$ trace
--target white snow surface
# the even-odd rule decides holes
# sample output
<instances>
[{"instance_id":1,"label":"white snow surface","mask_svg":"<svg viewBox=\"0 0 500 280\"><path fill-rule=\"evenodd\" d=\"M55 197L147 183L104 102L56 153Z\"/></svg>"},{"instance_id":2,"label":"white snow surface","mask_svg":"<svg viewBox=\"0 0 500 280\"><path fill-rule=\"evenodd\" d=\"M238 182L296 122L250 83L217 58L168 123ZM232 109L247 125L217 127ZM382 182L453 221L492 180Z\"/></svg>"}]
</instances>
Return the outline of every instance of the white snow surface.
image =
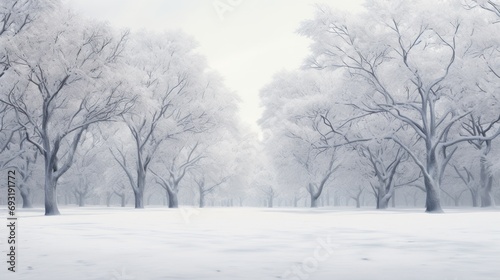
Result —
<instances>
[{"instance_id":1,"label":"white snow surface","mask_svg":"<svg viewBox=\"0 0 500 280\"><path fill-rule=\"evenodd\" d=\"M0 279L74 280L85 279L105 280L222 279L241 279L264 280L270 279L353 280L357 279L384 280L424 279L429 280L500 280L500 209L480 210L447 210L445 214L426 214L421 210L388 210L384 211L341 209L313 209L211 208L202 209L190 208L171 209L157 208L136 209L87 207L83 208L61 208L62 216L44 216L42 209L18 210L18 230L17 273L9 272L5 260L0 270ZM6 259L7 249L7 228L4 224L0 229L2 261ZM6 223L6 211L1 209L0 218Z\"/></svg>"}]
</instances>

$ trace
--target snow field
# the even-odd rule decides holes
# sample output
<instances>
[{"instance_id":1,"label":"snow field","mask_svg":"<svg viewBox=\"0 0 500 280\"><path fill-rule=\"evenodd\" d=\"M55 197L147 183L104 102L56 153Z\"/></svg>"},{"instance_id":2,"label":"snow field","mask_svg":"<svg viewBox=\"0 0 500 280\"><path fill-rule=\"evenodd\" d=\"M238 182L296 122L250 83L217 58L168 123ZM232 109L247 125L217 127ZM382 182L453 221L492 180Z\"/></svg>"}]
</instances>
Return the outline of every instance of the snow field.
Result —
<instances>
[{"instance_id":1,"label":"snow field","mask_svg":"<svg viewBox=\"0 0 500 280\"><path fill-rule=\"evenodd\" d=\"M18 270L15 274L8 272L5 263L0 271L0 279L51 279L86 279L105 280L126 279L149 280L172 279L242 279L265 280L270 279L353 280L357 279L386 280L414 279L439 280L500 280L500 210L448 210L446 214L426 214L419 210L376 211L366 210L327 209L183 208L177 209L149 208L142 210L126 208L90 208L61 208L62 215L45 217L41 209L19 210L18 239ZM2 237L1 252L5 259L7 245ZM8 236L4 225L0 232L1 236ZM6 221L6 212L2 210L0 218Z\"/></svg>"}]
</instances>

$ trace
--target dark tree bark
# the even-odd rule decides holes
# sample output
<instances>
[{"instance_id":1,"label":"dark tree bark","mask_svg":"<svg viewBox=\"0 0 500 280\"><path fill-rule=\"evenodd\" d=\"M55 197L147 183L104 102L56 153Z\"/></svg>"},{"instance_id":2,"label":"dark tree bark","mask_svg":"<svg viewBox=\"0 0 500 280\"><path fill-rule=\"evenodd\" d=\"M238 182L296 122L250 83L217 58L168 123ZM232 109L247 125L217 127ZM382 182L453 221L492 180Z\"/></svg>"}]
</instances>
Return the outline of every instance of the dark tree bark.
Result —
<instances>
[{"instance_id":1,"label":"dark tree bark","mask_svg":"<svg viewBox=\"0 0 500 280\"><path fill-rule=\"evenodd\" d=\"M179 206L177 192L174 191L169 188L167 188L168 198L168 208L178 208Z\"/></svg>"},{"instance_id":2,"label":"dark tree bark","mask_svg":"<svg viewBox=\"0 0 500 280\"><path fill-rule=\"evenodd\" d=\"M491 207L495 205L494 200L492 193L493 179L493 175L491 169L487 160L486 154L483 154L480 160L480 187L479 192L481 200L481 207Z\"/></svg>"},{"instance_id":3,"label":"dark tree bark","mask_svg":"<svg viewBox=\"0 0 500 280\"><path fill-rule=\"evenodd\" d=\"M57 186L57 179L53 178L53 173L52 171L46 170L45 177L45 187L44 191L45 195L45 215L60 215L60 213L57 204L57 194L56 190Z\"/></svg>"}]
</instances>

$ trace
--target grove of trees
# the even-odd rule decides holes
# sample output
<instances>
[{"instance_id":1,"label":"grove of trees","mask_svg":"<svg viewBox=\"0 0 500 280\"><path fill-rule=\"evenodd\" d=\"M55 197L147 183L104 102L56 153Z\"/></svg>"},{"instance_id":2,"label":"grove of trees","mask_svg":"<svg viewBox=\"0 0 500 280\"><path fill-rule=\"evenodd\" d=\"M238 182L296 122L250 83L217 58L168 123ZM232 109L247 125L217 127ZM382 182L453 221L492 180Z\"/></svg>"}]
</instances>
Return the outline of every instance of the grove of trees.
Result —
<instances>
[{"instance_id":1,"label":"grove of trees","mask_svg":"<svg viewBox=\"0 0 500 280\"><path fill-rule=\"evenodd\" d=\"M371 168L371 176L365 184L371 184L377 199L377 208L384 208L397 185L418 187L426 193L425 206L427 212L442 212L441 193L443 184L457 174L466 181L476 177L482 207L493 206L492 190L495 158L489 154L494 150L494 139L500 134L499 71L499 40L490 34L499 34L497 5L490 1L463 3L459 1L416 1L412 2L366 1L364 12L357 14L344 14L318 4L315 17L303 23L298 32L312 40L311 54L300 71L279 74L261 94L267 110L262 122L269 136L268 144L272 150L278 145L284 145L282 154L275 157L276 164L282 165L279 161L291 162L298 157L297 148L306 149L313 153L315 161L321 161L318 155L337 152L339 148L351 150L343 152L347 167L357 154L366 159L358 171ZM479 157L479 166L465 166L468 175L464 175L463 167L450 168L457 153L464 153L471 159ZM309 161L299 159L298 164L310 174L328 165L323 163L314 168ZM420 172L401 172L408 163ZM304 185L310 184L308 178L296 180ZM463 188L456 186L452 192L460 192ZM307 143L298 143L289 139L299 139Z\"/></svg>"},{"instance_id":2,"label":"grove of trees","mask_svg":"<svg viewBox=\"0 0 500 280\"><path fill-rule=\"evenodd\" d=\"M256 206L277 207L366 206L382 209L401 204L410 207L424 206L427 212L442 212L444 206L492 207L499 198L498 177L500 149L496 143L500 132L500 37L500 2L475 0L404 1L366 0L362 11L355 13L339 12L326 5L316 5L314 17L298 26L298 34L311 40L310 52L301 69L279 72L259 91L264 112L259 122L263 132L260 140L239 118L238 111L241 104L237 94L226 87L221 76L212 70L198 50L197 41L181 31L155 32L119 30L106 23L82 18L58 0L5 0L0 3L0 170L15 169L19 178L16 184L25 208L43 202L46 215L58 215L60 203L119 205L125 207L130 201L138 210L150 204L161 204L172 209L187 204L199 206Z\"/></svg>"}]
</instances>

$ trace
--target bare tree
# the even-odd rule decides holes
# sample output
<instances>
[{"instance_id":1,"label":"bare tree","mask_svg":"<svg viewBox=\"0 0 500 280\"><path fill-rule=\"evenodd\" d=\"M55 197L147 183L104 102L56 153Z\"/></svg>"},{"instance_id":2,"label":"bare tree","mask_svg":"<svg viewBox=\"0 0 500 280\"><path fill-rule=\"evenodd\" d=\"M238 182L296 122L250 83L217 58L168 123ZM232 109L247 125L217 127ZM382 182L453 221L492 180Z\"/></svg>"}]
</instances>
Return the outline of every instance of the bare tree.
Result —
<instances>
[{"instance_id":1,"label":"bare tree","mask_svg":"<svg viewBox=\"0 0 500 280\"><path fill-rule=\"evenodd\" d=\"M203 175L199 178L195 178L195 181L198 187L199 193L199 207L204 209L205 205L205 199L206 195L213 193L214 191L228 180L228 176L215 181L212 183L207 185L206 183L206 179Z\"/></svg>"},{"instance_id":2,"label":"bare tree","mask_svg":"<svg viewBox=\"0 0 500 280\"><path fill-rule=\"evenodd\" d=\"M33 191L31 182L29 182L32 178L34 173L38 171L36 162L37 163L39 152L26 141L26 135L23 130L16 130L14 135L10 130L6 145L3 147L4 151L0 150L0 155L2 151L6 159L5 161L0 161L0 170L4 167L12 168L18 171L20 176L18 176L16 186L18 189L22 198L23 204L22 208L32 208L32 199Z\"/></svg>"},{"instance_id":3,"label":"bare tree","mask_svg":"<svg viewBox=\"0 0 500 280\"><path fill-rule=\"evenodd\" d=\"M492 193L493 181L493 172L491 169L491 163L488 156L492 147L492 138L487 137L495 133L494 128L500 121L500 115L496 118L489 121L483 121L481 116L477 117L470 115L467 121L462 124L462 129L466 131L466 136L481 137L484 139L472 139L468 141L473 147L481 152L480 164L479 185L480 187L479 192L481 203L481 207L489 207L494 205L494 201Z\"/></svg>"},{"instance_id":4,"label":"bare tree","mask_svg":"<svg viewBox=\"0 0 500 280\"><path fill-rule=\"evenodd\" d=\"M120 205L121 207L125 207L128 200L127 193L127 189L124 184L119 184L117 187L113 188L113 193L120 198Z\"/></svg>"},{"instance_id":5,"label":"bare tree","mask_svg":"<svg viewBox=\"0 0 500 280\"><path fill-rule=\"evenodd\" d=\"M422 157L414 152L410 144L403 142L397 134L383 136L393 141L406 151L420 169L424 178L426 193L426 212L442 212L440 201L440 186L446 167L456 150L458 143L474 140L489 141L500 135L500 129L487 137L479 136L462 136L451 133L453 128L460 125L460 121L471 114L471 110L459 112L453 107L444 112L439 112L440 101L457 95L461 89L452 87L449 80L455 79L450 74L455 68L459 48L471 42L461 41L459 37L465 30L459 20L447 22L448 30L433 28L434 22L429 21L409 28L402 26L413 22L406 23L403 15L406 11L402 10L398 17L386 13L382 21L373 20L362 25L377 25L383 33L376 32L357 34L351 30L358 30L335 18L325 9L319 9L317 18L314 22L322 26L321 32L317 32L317 25L305 23L301 32L316 41L321 46L310 61L312 67L320 69L342 69L349 73L353 83L359 82L367 86L366 94L360 99L350 105L359 110L364 114L384 114L392 117L414 131L424 148ZM436 49L440 49L440 58L435 62L432 75L419 63L419 59L429 59L429 55L434 55ZM406 70L403 82L390 85L392 77L387 71L392 67ZM371 19L386 11L376 10L366 19ZM460 53L462 59L468 59L467 54ZM427 44L432 44L434 48L426 48ZM364 138L351 141L366 141Z\"/></svg>"},{"instance_id":6,"label":"bare tree","mask_svg":"<svg viewBox=\"0 0 500 280\"><path fill-rule=\"evenodd\" d=\"M14 37L34 23L40 15L53 8L52 2L41 0L5 0L0 3L0 41L6 37ZM4 51L8 48L2 48L0 51L0 80L16 60L16 56ZM4 44L7 45L7 41L5 41Z\"/></svg>"},{"instance_id":7,"label":"bare tree","mask_svg":"<svg viewBox=\"0 0 500 280\"><path fill-rule=\"evenodd\" d=\"M0 160L0 169L4 168L7 165L12 161L16 159L19 155L23 153L23 149L18 149L18 150L10 148L14 138L17 133L22 130L22 128L15 119L15 113L12 107L8 106L9 105L0 101L0 153L2 157ZM20 143L21 141L20 139L16 140Z\"/></svg>"},{"instance_id":8,"label":"bare tree","mask_svg":"<svg viewBox=\"0 0 500 280\"><path fill-rule=\"evenodd\" d=\"M144 193L146 186L148 172L152 162L160 151L160 146L168 144L166 140L172 141L186 133L203 131L202 126L209 122L205 111L196 106L209 86L205 84L202 73L203 67L201 59L192 53L192 42L181 33L148 34L139 32L134 35L127 53L128 55L127 62L130 72L137 75L129 75L137 91L137 98L134 110L123 118L126 125L133 139L133 156L122 149L117 149L111 153L125 172L134 193L135 201L135 208L144 208ZM192 68L196 64L200 64L200 67Z\"/></svg>"},{"instance_id":9,"label":"bare tree","mask_svg":"<svg viewBox=\"0 0 500 280\"><path fill-rule=\"evenodd\" d=\"M463 167L464 173L462 173L456 165L453 165L454 168L460 179L462 180L469 191L471 196L472 204L473 207L478 207L479 205L479 187L475 180L473 175L471 171L470 171L465 167Z\"/></svg>"},{"instance_id":10,"label":"bare tree","mask_svg":"<svg viewBox=\"0 0 500 280\"><path fill-rule=\"evenodd\" d=\"M36 168L36 164L39 152L28 147L24 147L26 141L21 141L20 150L26 152L19 154L20 163L16 164L17 169L20 175L20 181L16 185L20 192L20 194L23 200L23 208L32 208L32 189L28 183L28 180L30 180Z\"/></svg>"},{"instance_id":11,"label":"bare tree","mask_svg":"<svg viewBox=\"0 0 500 280\"><path fill-rule=\"evenodd\" d=\"M367 186L359 186L355 188L349 188L347 192L348 192L348 197L353 200L354 200L356 204L356 208L360 208L361 206L361 199L366 187Z\"/></svg>"},{"instance_id":12,"label":"bare tree","mask_svg":"<svg viewBox=\"0 0 500 280\"><path fill-rule=\"evenodd\" d=\"M275 190L272 186L262 186L264 187L260 187L260 191L265 195L265 204L266 204L268 208L273 208L274 204L274 200L278 195Z\"/></svg>"},{"instance_id":13,"label":"bare tree","mask_svg":"<svg viewBox=\"0 0 500 280\"><path fill-rule=\"evenodd\" d=\"M362 146L359 151L361 155L369 160L372 166L374 174L377 179L378 184L375 185L371 184L376 200L376 209L387 209L389 201L393 195L395 186L394 180L397 169L403 159L404 155L403 149L398 149L393 159L387 162L384 158L385 151L381 148L374 151L368 147L364 148Z\"/></svg>"},{"instance_id":14,"label":"bare tree","mask_svg":"<svg viewBox=\"0 0 500 280\"><path fill-rule=\"evenodd\" d=\"M311 202L310 207L314 208L318 207L318 200L323 191L326 184L334 172L334 171L339 167L334 165L335 161L335 155L331 155L330 158L329 162L326 169L319 178L320 180L318 184L311 181L308 185L307 190L310 195Z\"/></svg>"},{"instance_id":15,"label":"bare tree","mask_svg":"<svg viewBox=\"0 0 500 280\"><path fill-rule=\"evenodd\" d=\"M290 138L296 140L301 145L301 149L305 149L306 151L293 152L293 157L306 172L309 180L306 189L310 196L311 202L310 207L314 208L318 207L318 201L327 183L339 166L334 164L337 160L337 147L324 149L325 145L334 137L325 134L321 129L321 124L324 119L321 115L322 110L312 110L309 115L303 116L295 116L296 119L306 120L310 126L309 128L315 135L313 139L306 133L299 134L293 131L289 131L285 134Z\"/></svg>"},{"instance_id":16,"label":"bare tree","mask_svg":"<svg viewBox=\"0 0 500 280\"><path fill-rule=\"evenodd\" d=\"M183 145L169 163L166 161L162 161L162 173L151 171L155 176L159 185L166 190L166 194L168 197L168 208L178 208L179 204L178 199L178 195L180 183L184 178L186 176L187 172L194 168L196 165L203 157L197 150L199 146L198 142L194 146L190 147Z\"/></svg>"},{"instance_id":17,"label":"bare tree","mask_svg":"<svg viewBox=\"0 0 500 280\"><path fill-rule=\"evenodd\" d=\"M87 182L82 178L80 178L79 183L79 185L75 188L73 188L73 193L77 202L77 204L80 208L81 207L85 206L85 202L89 194L89 186Z\"/></svg>"},{"instance_id":18,"label":"bare tree","mask_svg":"<svg viewBox=\"0 0 500 280\"><path fill-rule=\"evenodd\" d=\"M125 152L121 149L117 149L118 156L111 150L110 150L114 158L126 174L134 193L135 203L135 208L144 208L144 193L146 185L146 181L149 165L161 143L170 136L168 135L158 135L157 129L159 122L163 119L168 108L172 105L169 96L177 87L181 87L185 81L180 80L178 85L174 87L162 98L160 107L157 111L153 112L150 118L145 114L139 115L133 115L129 118L124 118L128 128L130 131L134 141L136 153L135 167L130 166L127 161ZM168 117L170 117L175 113L172 111ZM133 172L134 168L136 173L134 178Z\"/></svg>"},{"instance_id":19,"label":"bare tree","mask_svg":"<svg viewBox=\"0 0 500 280\"><path fill-rule=\"evenodd\" d=\"M67 181L71 183L70 187L79 207L85 206L86 201L95 190L95 188L98 183L94 181L95 177L88 175L93 174L99 171L97 158L97 154L100 151L96 151L97 141L95 137L90 137L92 140L82 139L80 146L86 145L85 150L84 147L81 148L76 160L72 169L66 174L70 176Z\"/></svg>"},{"instance_id":20,"label":"bare tree","mask_svg":"<svg viewBox=\"0 0 500 280\"><path fill-rule=\"evenodd\" d=\"M472 140L468 142L482 152L480 163L479 186L479 195L481 202L481 207L487 207L494 206L495 202L492 192L493 177L493 173L491 169L491 163L488 156L491 150L492 142L491 138L486 140ZM494 128L500 121L500 115L497 114L488 120L480 115L471 115L461 127L471 136L481 136L485 138L495 133ZM497 44L493 44L482 46L484 49L480 49L480 56L487 66L489 71L488 75L492 77L489 82L493 84L497 84L500 78L500 66L497 61L500 53L500 49ZM496 0L479 1L477 0L464 0L464 6L468 9L480 8L492 14L500 20L500 3ZM478 87L480 91L487 93L492 90L478 83ZM497 96L493 99L498 102ZM497 24L498 20L493 23ZM492 33L488 33L487 36Z\"/></svg>"},{"instance_id":21,"label":"bare tree","mask_svg":"<svg viewBox=\"0 0 500 280\"><path fill-rule=\"evenodd\" d=\"M15 54L19 61L15 66L18 73L23 73L20 81L15 83L11 90L1 102L8 105L15 110L18 123L27 132L27 141L34 145L44 158L45 172L45 215L59 215L56 197L56 188L58 180L71 167L81 136L91 125L112 120L126 111L131 106L121 90L120 83L115 83L111 88L99 82L106 76L104 66L112 67L118 58L126 41L127 33L115 38L102 26L95 26L89 29L80 29L76 24L72 29L66 24L58 25L58 21L46 26L42 25L37 28L44 29L44 33L24 34L21 39L25 44L19 46L19 53ZM63 14L59 20L72 22L73 17ZM52 50L60 55L47 57L47 50ZM30 45L35 37L44 43ZM106 84L113 84L111 80Z\"/></svg>"}]
</instances>

